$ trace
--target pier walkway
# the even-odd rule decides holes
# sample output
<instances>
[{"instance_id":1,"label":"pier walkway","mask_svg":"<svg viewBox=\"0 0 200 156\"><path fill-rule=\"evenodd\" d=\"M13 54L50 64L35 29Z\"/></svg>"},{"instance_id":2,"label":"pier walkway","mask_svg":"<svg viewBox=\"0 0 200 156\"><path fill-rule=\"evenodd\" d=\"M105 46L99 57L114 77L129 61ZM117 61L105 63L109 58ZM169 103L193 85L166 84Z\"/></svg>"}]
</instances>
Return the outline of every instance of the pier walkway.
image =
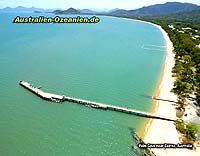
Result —
<instances>
[{"instance_id":1,"label":"pier walkway","mask_svg":"<svg viewBox=\"0 0 200 156\"><path fill-rule=\"evenodd\" d=\"M136 110L134 109L117 106L100 103L86 100L70 97L62 95L53 94L45 92L38 88L32 86L32 85L25 81L20 81L20 85L32 92L38 96L46 100L57 102L62 102L66 101L70 102L77 103L94 108L99 109L108 110L117 111L115 112L120 112L128 114L132 114L144 117L158 119L172 121L176 120L174 119L169 118L162 116L153 114L141 111Z\"/></svg>"},{"instance_id":2,"label":"pier walkway","mask_svg":"<svg viewBox=\"0 0 200 156\"><path fill-rule=\"evenodd\" d=\"M32 85L25 81L20 81L20 85L32 92L38 96L46 100L57 102L63 102L64 100L64 96L59 95L55 94L53 94L45 92L38 88L32 86Z\"/></svg>"}]
</instances>

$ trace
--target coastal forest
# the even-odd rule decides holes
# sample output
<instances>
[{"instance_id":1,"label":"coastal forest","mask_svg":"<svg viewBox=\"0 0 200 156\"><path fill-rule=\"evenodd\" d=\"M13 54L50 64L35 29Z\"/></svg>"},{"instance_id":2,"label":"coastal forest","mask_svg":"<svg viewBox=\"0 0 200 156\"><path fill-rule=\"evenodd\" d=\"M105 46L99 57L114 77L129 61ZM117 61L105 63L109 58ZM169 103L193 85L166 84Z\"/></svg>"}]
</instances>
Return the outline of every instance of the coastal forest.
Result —
<instances>
[{"instance_id":1,"label":"coastal forest","mask_svg":"<svg viewBox=\"0 0 200 156\"><path fill-rule=\"evenodd\" d=\"M195 105L200 105L200 28L199 21L196 22L196 14L193 14L195 15L189 13L191 16L189 22L186 17L184 22L182 18L175 18L180 15L170 16L163 16L163 18L159 17L151 17L143 19L144 20L152 22L161 25L164 30L168 33L170 38L173 43L175 56L175 65L172 70L173 75L176 79L174 83L174 86L172 90L177 96L178 98L178 103L182 108L186 104L188 100L195 101ZM200 16L200 11L198 11L199 13L199 18Z\"/></svg>"}]
</instances>

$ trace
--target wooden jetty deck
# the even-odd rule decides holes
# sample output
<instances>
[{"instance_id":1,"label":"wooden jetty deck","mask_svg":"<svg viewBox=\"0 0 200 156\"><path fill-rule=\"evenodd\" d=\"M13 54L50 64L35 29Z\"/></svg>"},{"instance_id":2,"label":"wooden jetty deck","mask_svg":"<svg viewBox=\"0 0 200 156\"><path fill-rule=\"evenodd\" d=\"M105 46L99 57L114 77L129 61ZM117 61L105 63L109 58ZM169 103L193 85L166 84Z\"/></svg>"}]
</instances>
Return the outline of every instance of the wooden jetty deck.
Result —
<instances>
[{"instance_id":1,"label":"wooden jetty deck","mask_svg":"<svg viewBox=\"0 0 200 156\"><path fill-rule=\"evenodd\" d=\"M108 110L117 111L115 112L120 112L128 114L132 114L144 117L158 119L166 120L170 121L174 121L176 119L169 118L162 116L149 113L137 110L134 109L117 106L100 103L86 100L70 97L62 95L53 94L45 92L38 88L32 86L32 85L25 81L20 81L20 85L29 90L38 96L46 100L52 101L55 102L62 102L66 101L70 102L77 103L94 108L99 109Z\"/></svg>"}]
</instances>

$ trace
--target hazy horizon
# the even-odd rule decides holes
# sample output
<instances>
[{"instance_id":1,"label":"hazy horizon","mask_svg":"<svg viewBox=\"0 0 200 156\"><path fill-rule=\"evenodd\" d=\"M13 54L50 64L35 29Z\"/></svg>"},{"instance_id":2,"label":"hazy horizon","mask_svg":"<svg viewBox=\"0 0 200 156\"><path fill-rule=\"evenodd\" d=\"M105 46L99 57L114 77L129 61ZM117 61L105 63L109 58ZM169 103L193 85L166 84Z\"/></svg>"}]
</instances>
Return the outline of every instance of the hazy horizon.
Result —
<instances>
[{"instance_id":1,"label":"hazy horizon","mask_svg":"<svg viewBox=\"0 0 200 156\"><path fill-rule=\"evenodd\" d=\"M175 0L177 1L171 0L158 0L150 1L140 0L140 2L134 2L130 0L119 1L113 0L100 0L102 1L94 0L85 0L84 2L80 0L73 1L71 2L67 0L57 0L56 2L52 0L45 0L41 1L37 0L34 1L30 0L9 0L11 1L4 0L0 0L0 9L8 7L15 8L19 6L22 6L27 8L36 7L34 8L53 9L67 9L71 7L77 9L86 9L97 10L101 11L104 10L109 10L117 8L120 9L127 9L127 10L140 8L146 6L158 4L163 4L167 2L175 2L188 3L192 3L198 5L200 5L200 1L198 0Z\"/></svg>"}]
</instances>

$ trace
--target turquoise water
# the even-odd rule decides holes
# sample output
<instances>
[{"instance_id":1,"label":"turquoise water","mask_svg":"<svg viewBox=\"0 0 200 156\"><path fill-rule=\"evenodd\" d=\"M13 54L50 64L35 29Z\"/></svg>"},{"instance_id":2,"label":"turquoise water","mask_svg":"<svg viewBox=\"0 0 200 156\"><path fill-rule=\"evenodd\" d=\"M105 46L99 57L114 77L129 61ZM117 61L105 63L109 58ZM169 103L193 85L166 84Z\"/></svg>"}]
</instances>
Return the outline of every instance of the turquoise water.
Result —
<instances>
[{"instance_id":1,"label":"turquoise water","mask_svg":"<svg viewBox=\"0 0 200 156\"><path fill-rule=\"evenodd\" d=\"M130 148L134 143L129 131L130 127L138 131L144 121L144 118L110 111L105 111L93 109L76 104L67 102L60 104L44 101L18 85L18 80L26 80L37 86L42 85L43 90L54 93L110 104L134 108L144 111L149 111L152 105L152 101L142 95L151 95L156 87L156 82L160 75L165 53L164 49L155 47L164 45L164 39L158 28L148 24L131 20L107 17L100 17L101 21L97 24L13 24L12 21L16 14L12 14L0 13L0 20L0 97L0 155L9 156L74 156L123 156L134 155Z\"/></svg>"}]
</instances>

